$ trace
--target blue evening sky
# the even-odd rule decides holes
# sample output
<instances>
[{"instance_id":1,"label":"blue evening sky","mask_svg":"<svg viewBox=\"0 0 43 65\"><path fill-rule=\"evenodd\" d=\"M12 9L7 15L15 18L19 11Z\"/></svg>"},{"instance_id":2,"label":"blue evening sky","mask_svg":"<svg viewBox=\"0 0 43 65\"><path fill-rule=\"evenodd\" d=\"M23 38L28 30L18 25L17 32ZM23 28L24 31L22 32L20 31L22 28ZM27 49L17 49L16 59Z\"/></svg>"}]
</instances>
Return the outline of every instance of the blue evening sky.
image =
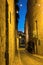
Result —
<instances>
[{"instance_id":1,"label":"blue evening sky","mask_svg":"<svg viewBox=\"0 0 43 65\"><path fill-rule=\"evenodd\" d=\"M24 28L25 18L27 10L27 0L19 0L19 3L18 4L20 9L19 10L19 17L20 15L18 27L18 31L20 31L24 32Z\"/></svg>"}]
</instances>

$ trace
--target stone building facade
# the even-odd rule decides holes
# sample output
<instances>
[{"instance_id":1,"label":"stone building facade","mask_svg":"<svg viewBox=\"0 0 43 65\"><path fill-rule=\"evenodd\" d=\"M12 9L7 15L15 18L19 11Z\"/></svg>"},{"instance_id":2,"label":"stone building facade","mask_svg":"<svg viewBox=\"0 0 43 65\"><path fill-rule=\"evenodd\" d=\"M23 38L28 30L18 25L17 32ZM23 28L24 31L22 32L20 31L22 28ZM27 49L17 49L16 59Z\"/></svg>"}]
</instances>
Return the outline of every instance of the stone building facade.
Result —
<instances>
[{"instance_id":1,"label":"stone building facade","mask_svg":"<svg viewBox=\"0 0 43 65\"><path fill-rule=\"evenodd\" d=\"M29 39L29 26L28 15L26 15L25 25L24 29L25 37L25 46L27 47L25 47L27 50Z\"/></svg>"},{"instance_id":2,"label":"stone building facade","mask_svg":"<svg viewBox=\"0 0 43 65\"><path fill-rule=\"evenodd\" d=\"M4 59L5 55L5 50L6 44L5 46L6 40L6 31L5 33L6 30L6 26L5 28L6 24L6 20L5 15L6 17L5 12L5 8L6 10L5 4L6 6L6 0L0 0L0 65L5 65L5 57Z\"/></svg>"},{"instance_id":3,"label":"stone building facade","mask_svg":"<svg viewBox=\"0 0 43 65\"><path fill-rule=\"evenodd\" d=\"M29 39L33 39L34 37L34 41L36 46L34 47L38 50L37 51L36 50L37 54L43 55L43 0L28 0L28 14L27 12L28 16L29 28Z\"/></svg>"},{"instance_id":4,"label":"stone building facade","mask_svg":"<svg viewBox=\"0 0 43 65\"><path fill-rule=\"evenodd\" d=\"M0 0L0 65L13 65L15 56L15 0Z\"/></svg>"}]
</instances>

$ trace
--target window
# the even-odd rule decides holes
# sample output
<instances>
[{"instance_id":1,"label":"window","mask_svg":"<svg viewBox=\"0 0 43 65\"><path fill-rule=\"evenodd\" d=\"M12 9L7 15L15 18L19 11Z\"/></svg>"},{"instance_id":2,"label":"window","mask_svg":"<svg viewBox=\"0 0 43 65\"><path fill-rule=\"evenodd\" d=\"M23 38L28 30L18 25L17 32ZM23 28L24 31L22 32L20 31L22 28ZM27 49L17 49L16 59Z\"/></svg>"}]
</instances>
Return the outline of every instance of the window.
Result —
<instances>
[{"instance_id":1,"label":"window","mask_svg":"<svg viewBox=\"0 0 43 65\"><path fill-rule=\"evenodd\" d=\"M37 0L35 0L35 3L37 3Z\"/></svg>"}]
</instances>

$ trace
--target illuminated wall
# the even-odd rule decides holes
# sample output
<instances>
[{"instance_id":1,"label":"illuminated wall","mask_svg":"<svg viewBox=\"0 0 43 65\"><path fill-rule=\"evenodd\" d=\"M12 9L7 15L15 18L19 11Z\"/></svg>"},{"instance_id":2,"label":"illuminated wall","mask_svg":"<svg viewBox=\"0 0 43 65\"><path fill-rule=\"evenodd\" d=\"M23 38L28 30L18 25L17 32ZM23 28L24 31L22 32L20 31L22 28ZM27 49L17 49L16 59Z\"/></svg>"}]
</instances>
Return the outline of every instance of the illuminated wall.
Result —
<instances>
[{"instance_id":1,"label":"illuminated wall","mask_svg":"<svg viewBox=\"0 0 43 65\"><path fill-rule=\"evenodd\" d=\"M8 11L8 18L9 30L9 64L12 65L13 65L15 54L15 6L14 2L15 4L14 0L8 0L8 6L9 4Z\"/></svg>"},{"instance_id":2,"label":"illuminated wall","mask_svg":"<svg viewBox=\"0 0 43 65\"><path fill-rule=\"evenodd\" d=\"M25 47L27 50L29 39L29 25L28 18L26 18L25 25L25 29L24 27L25 33L25 41L26 47ZM27 17L27 16L26 15L26 17Z\"/></svg>"},{"instance_id":3,"label":"illuminated wall","mask_svg":"<svg viewBox=\"0 0 43 65\"><path fill-rule=\"evenodd\" d=\"M6 37L6 33L5 35L6 28L5 27L6 23L4 22L6 22L5 13L5 7L6 3L5 5L6 0L0 0L0 65L5 65L5 49Z\"/></svg>"},{"instance_id":4,"label":"illuminated wall","mask_svg":"<svg viewBox=\"0 0 43 65\"><path fill-rule=\"evenodd\" d=\"M37 37L39 41L38 43L38 47L37 51L38 49L38 54L39 54L43 55L43 0L28 0L28 13L30 26L30 33L33 34L29 36L32 38L33 37Z\"/></svg>"},{"instance_id":5,"label":"illuminated wall","mask_svg":"<svg viewBox=\"0 0 43 65\"><path fill-rule=\"evenodd\" d=\"M8 59L9 60L9 65L13 65L15 56L15 7L14 0L0 0L0 65L6 65L6 58L8 63ZM6 57L5 59L5 53L6 51L6 56L8 56L9 54L9 58ZM6 3L8 6L9 7L6 7ZM8 8L8 9L7 10L7 8ZM8 36L7 37L7 35L8 35ZM8 54L7 55L7 53L8 53ZM8 65L8 64L7 64L7 65Z\"/></svg>"}]
</instances>

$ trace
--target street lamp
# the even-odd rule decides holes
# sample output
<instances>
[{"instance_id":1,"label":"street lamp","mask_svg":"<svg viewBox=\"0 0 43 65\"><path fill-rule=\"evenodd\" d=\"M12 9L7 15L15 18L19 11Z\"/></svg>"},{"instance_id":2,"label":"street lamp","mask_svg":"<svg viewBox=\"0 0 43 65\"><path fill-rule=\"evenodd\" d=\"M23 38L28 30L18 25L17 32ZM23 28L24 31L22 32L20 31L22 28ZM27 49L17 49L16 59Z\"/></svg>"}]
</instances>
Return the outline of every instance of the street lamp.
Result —
<instances>
[{"instance_id":1,"label":"street lamp","mask_svg":"<svg viewBox=\"0 0 43 65\"><path fill-rule=\"evenodd\" d=\"M21 36L18 37L21 39Z\"/></svg>"}]
</instances>

